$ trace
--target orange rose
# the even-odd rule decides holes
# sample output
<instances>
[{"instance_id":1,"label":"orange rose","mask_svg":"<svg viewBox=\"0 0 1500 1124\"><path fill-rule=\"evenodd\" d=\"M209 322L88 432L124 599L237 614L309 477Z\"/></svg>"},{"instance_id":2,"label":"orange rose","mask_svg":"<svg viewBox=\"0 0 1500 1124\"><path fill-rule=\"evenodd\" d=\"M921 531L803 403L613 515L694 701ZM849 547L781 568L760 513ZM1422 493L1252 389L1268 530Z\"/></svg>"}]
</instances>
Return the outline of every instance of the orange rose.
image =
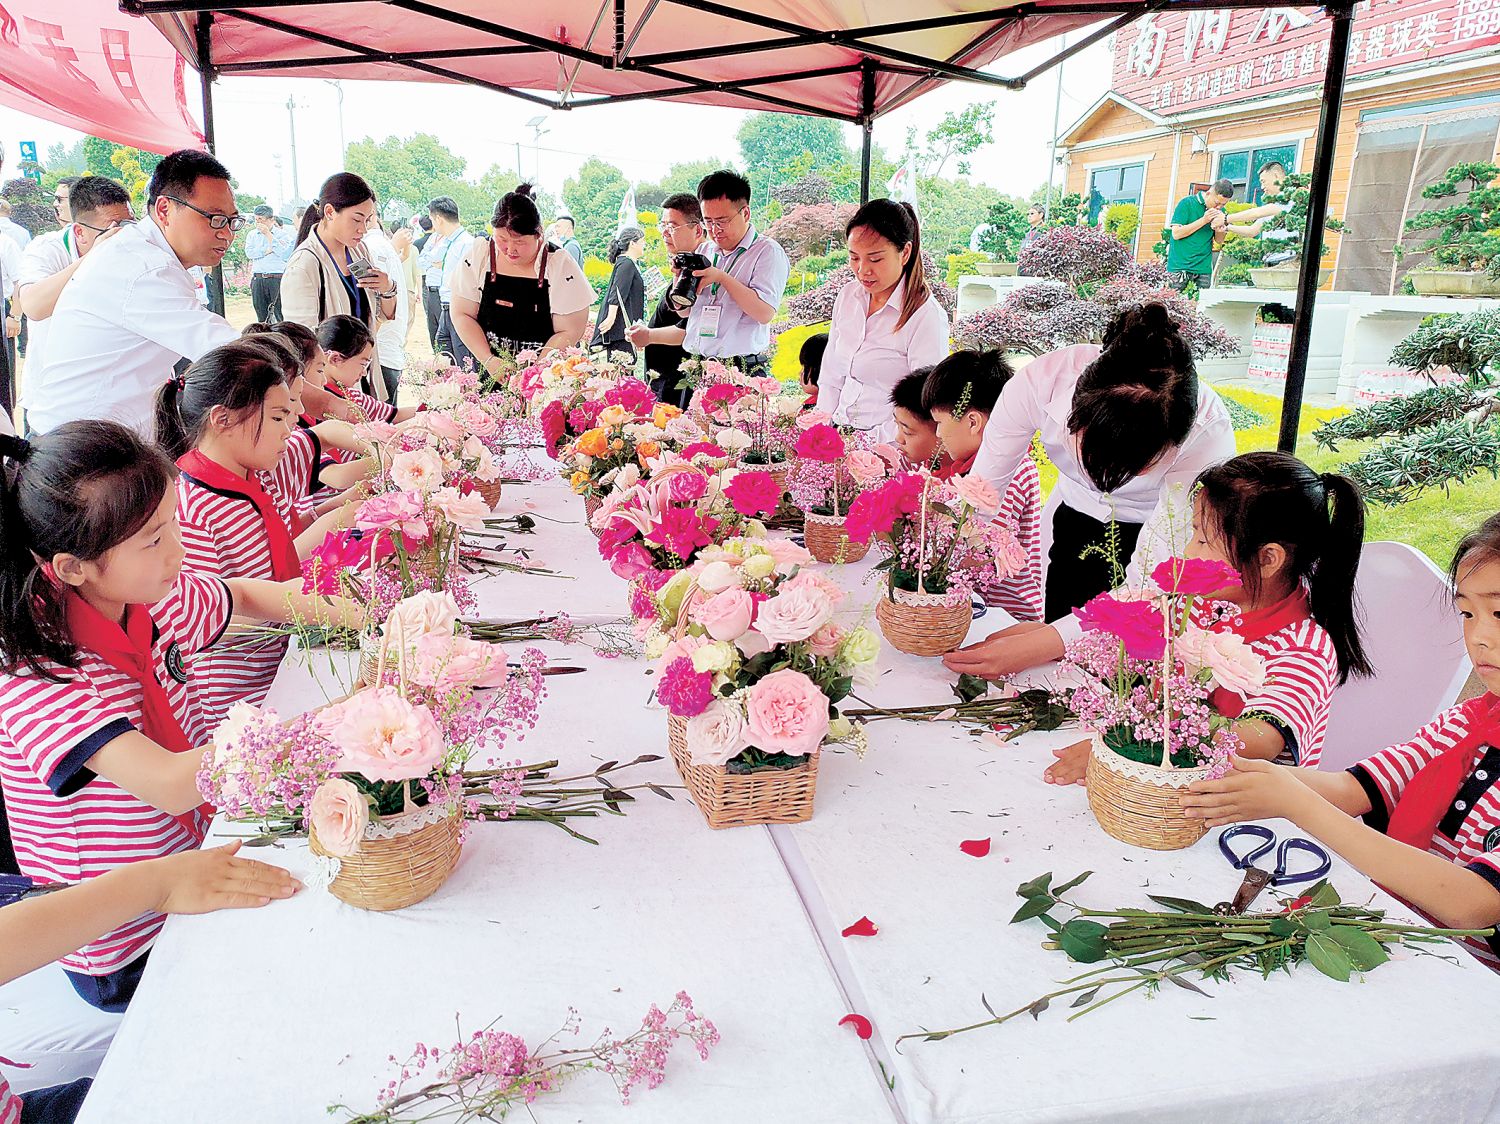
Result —
<instances>
[{"instance_id":1,"label":"orange rose","mask_svg":"<svg viewBox=\"0 0 1500 1124\"><path fill-rule=\"evenodd\" d=\"M579 470L574 472L570 478L570 486L572 491L576 494L581 494L585 491L590 479L589 473L583 470Z\"/></svg>"},{"instance_id":2,"label":"orange rose","mask_svg":"<svg viewBox=\"0 0 1500 1124\"><path fill-rule=\"evenodd\" d=\"M646 459L659 456L660 452L660 446L656 441L644 441L638 442L636 446L636 452L644 467Z\"/></svg>"},{"instance_id":3,"label":"orange rose","mask_svg":"<svg viewBox=\"0 0 1500 1124\"><path fill-rule=\"evenodd\" d=\"M576 450L583 454L596 457L605 455L608 450L608 440L605 430L601 428L595 428L587 431L579 436L575 443Z\"/></svg>"},{"instance_id":4,"label":"orange rose","mask_svg":"<svg viewBox=\"0 0 1500 1124\"><path fill-rule=\"evenodd\" d=\"M609 442L609 448L617 452L623 450L624 446L624 438L616 437Z\"/></svg>"},{"instance_id":5,"label":"orange rose","mask_svg":"<svg viewBox=\"0 0 1500 1124\"><path fill-rule=\"evenodd\" d=\"M652 418L654 424L659 428L665 428L668 421L680 415L683 411L675 406L664 403L657 405L653 411Z\"/></svg>"},{"instance_id":6,"label":"orange rose","mask_svg":"<svg viewBox=\"0 0 1500 1124\"><path fill-rule=\"evenodd\" d=\"M616 428L622 426L631 420L631 416L625 408L619 405L611 405L602 410L598 418L599 425L608 428Z\"/></svg>"}]
</instances>

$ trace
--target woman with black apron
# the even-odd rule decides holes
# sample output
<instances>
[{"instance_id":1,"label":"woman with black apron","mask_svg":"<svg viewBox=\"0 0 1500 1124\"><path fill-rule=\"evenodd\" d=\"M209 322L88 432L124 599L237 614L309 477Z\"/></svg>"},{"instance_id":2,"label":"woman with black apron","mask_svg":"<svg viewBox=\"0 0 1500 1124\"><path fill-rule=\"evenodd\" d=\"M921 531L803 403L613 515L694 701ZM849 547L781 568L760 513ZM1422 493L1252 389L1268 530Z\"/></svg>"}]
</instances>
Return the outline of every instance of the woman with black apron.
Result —
<instances>
[{"instance_id":1,"label":"woman with black apron","mask_svg":"<svg viewBox=\"0 0 1500 1124\"><path fill-rule=\"evenodd\" d=\"M1037 434L1059 475L1050 500L1051 540L1045 590L1045 621L1014 625L944 658L950 670L1000 677L1062 657L1066 643L1082 632L1074 611L1097 595L1123 584L1139 584L1141 563L1157 563L1188 546L1191 522L1191 489L1200 472L1235 455L1235 439L1227 410L1215 391L1199 385L1190 348L1162 304L1151 304L1121 312L1106 329L1102 345L1075 345L1032 360L1007 383L987 425L972 471L990 482L1002 494Z\"/></svg>"},{"instance_id":2,"label":"woman with black apron","mask_svg":"<svg viewBox=\"0 0 1500 1124\"><path fill-rule=\"evenodd\" d=\"M501 197L492 218L492 236L477 239L454 277L450 314L459 342L478 368L494 371L496 356L526 350L544 351L581 344L595 296L581 268L570 255L544 241L539 213L527 184Z\"/></svg>"}]
</instances>

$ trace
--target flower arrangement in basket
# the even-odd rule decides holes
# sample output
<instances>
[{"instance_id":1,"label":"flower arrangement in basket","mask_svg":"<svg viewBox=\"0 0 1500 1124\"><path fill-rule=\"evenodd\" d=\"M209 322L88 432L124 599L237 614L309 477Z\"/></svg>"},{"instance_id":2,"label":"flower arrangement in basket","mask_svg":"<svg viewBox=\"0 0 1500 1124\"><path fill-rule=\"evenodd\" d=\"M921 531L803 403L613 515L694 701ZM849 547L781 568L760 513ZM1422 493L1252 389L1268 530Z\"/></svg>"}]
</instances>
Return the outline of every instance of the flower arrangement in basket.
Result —
<instances>
[{"instance_id":1,"label":"flower arrangement in basket","mask_svg":"<svg viewBox=\"0 0 1500 1124\"><path fill-rule=\"evenodd\" d=\"M1093 731L1086 781L1090 808L1105 832L1125 842L1159 851L1192 845L1207 830L1204 821L1183 816L1177 797L1191 783L1221 775L1242 743L1231 727L1246 698L1258 691L1266 678L1264 661L1239 635L1203 630L1205 595L1240 583L1236 571L1217 561L1171 559L1152 572L1154 588L1101 594L1078 611L1085 633L1068 647L1064 665L1068 678L1079 683L1060 692L1083 726Z\"/></svg>"},{"instance_id":2,"label":"flower arrangement in basket","mask_svg":"<svg viewBox=\"0 0 1500 1124\"><path fill-rule=\"evenodd\" d=\"M835 426L813 417L812 423L803 428L796 445L797 465L788 487L793 501L805 514L804 539L809 550L818 561L828 563L855 562L863 558L869 549L869 539L852 540L846 531L845 524L850 505L861 492L884 481L888 473L887 463L873 452L863 449L849 449L845 438Z\"/></svg>"},{"instance_id":3,"label":"flower arrangement in basket","mask_svg":"<svg viewBox=\"0 0 1500 1124\"><path fill-rule=\"evenodd\" d=\"M278 835L307 829L312 853L326 860L319 872L331 892L345 902L372 910L396 910L426 899L442 885L459 860L464 813L478 814L480 798L465 788L464 766L477 755L498 752L508 735L533 726L544 689L541 653L529 649L519 669L509 668L502 648L456 634L451 625L382 645L374 683L329 706L282 723L274 712L238 703L216 732L198 778L200 793L232 819L262 820ZM487 797L513 808L526 772L496 774Z\"/></svg>"},{"instance_id":4,"label":"flower arrangement in basket","mask_svg":"<svg viewBox=\"0 0 1500 1124\"><path fill-rule=\"evenodd\" d=\"M657 698L669 711L669 741L675 764L711 828L804 821L812 816L819 754L824 745L843 741L862 756L868 743L863 725L840 716L838 706L851 692L856 680L873 674L880 647L878 637L864 626L846 630L833 621L843 591L816 571L804 567L805 552L786 540L735 538L709 550L693 566L670 579L654 598L659 614L646 644L658 661Z\"/></svg>"},{"instance_id":5,"label":"flower arrangement in basket","mask_svg":"<svg viewBox=\"0 0 1500 1124\"><path fill-rule=\"evenodd\" d=\"M396 488L427 493L449 486L464 495L478 494L485 504L485 511L492 510L500 496L501 465L497 454L505 448L499 421L478 402L462 401L450 409L423 411L404 423L366 422L355 428L355 435L369 442L378 468L368 485L370 492L380 492Z\"/></svg>"},{"instance_id":6,"label":"flower arrangement in basket","mask_svg":"<svg viewBox=\"0 0 1500 1124\"><path fill-rule=\"evenodd\" d=\"M876 615L884 635L900 651L923 656L941 655L962 644L972 621L971 599L974 588L992 575L1003 580L1025 563L1025 554L1011 528L993 518L1001 498L982 477L959 477L940 482L926 472L902 472L861 493L851 504L844 524L850 538L865 542L877 537L887 555L875 568L886 576L886 595L877 602Z\"/></svg>"},{"instance_id":7,"label":"flower arrangement in basket","mask_svg":"<svg viewBox=\"0 0 1500 1124\"><path fill-rule=\"evenodd\" d=\"M626 374L622 366L606 356L592 357L577 349L551 353L546 361L530 365L517 374L515 383L527 393L530 413L539 421L544 446L554 458L567 442L593 427L600 411L604 394Z\"/></svg>"},{"instance_id":8,"label":"flower arrangement in basket","mask_svg":"<svg viewBox=\"0 0 1500 1124\"><path fill-rule=\"evenodd\" d=\"M729 491L742 475L731 469L717 472L668 452L648 461L648 474L624 489L611 492L594 518L600 553L616 575L654 591L674 572L692 564L702 549L744 531L762 535L765 529L751 520L731 498Z\"/></svg>"}]
</instances>

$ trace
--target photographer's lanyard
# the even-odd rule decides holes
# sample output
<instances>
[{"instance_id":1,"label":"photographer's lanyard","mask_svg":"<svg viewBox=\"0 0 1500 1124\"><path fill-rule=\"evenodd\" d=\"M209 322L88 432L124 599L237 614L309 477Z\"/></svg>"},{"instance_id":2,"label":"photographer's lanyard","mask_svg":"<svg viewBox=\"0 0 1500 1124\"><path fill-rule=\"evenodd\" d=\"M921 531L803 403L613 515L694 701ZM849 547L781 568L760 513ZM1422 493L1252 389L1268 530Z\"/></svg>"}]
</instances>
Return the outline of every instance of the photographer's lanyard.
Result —
<instances>
[{"instance_id":1,"label":"photographer's lanyard","mask_svg":"<svg viewBox=\"0 0 1500 1124\"><path fill-rule=\"evenodd\" d=\"M748 243L735 249L728 259L723 268L726 273L730 273L739 259L758 240L758 233L754 233ZM710 286L710 294L716 296L721 284L716 282ZM714 262L714 266L719 268L720 256L716 251Z\"/></svg>"},{"instance_id":2,"label":"photographer's lanyard","mask_svg":"<svg viewBox=\"0 0 1500 1124\"><path fill-rule=\"evenodd\" d=\"M362 303L362 291L359 287L357 279L350 274L335 269L350 299L351 312L357 319L366 320ZM333 256L315 229L313 234L323 248L330 261L334 261ZM346 267L354 259L349 249L345 246Z\"/></svg>"}]
</instances>

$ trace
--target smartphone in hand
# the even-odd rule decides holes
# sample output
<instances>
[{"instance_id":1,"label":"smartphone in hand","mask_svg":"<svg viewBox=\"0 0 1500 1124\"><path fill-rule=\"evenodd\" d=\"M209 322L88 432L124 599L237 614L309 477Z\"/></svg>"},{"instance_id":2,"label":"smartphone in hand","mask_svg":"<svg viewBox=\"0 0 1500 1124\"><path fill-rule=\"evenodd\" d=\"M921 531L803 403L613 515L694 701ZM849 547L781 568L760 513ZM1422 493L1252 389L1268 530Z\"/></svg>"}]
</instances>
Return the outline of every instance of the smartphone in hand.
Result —
<instances>
[{"instance_id":1,"label":"smartphone in hand","mask_svg":"<svg viewBox=\"0 0 1500 1124\"><path fill-rule=\"evenodd\" d=\"M374 271L371 262L367 259L363 257L358 257L349 262L349 273L357 279L361 279L368 274Z\"/></svg>"}]
</instances>

